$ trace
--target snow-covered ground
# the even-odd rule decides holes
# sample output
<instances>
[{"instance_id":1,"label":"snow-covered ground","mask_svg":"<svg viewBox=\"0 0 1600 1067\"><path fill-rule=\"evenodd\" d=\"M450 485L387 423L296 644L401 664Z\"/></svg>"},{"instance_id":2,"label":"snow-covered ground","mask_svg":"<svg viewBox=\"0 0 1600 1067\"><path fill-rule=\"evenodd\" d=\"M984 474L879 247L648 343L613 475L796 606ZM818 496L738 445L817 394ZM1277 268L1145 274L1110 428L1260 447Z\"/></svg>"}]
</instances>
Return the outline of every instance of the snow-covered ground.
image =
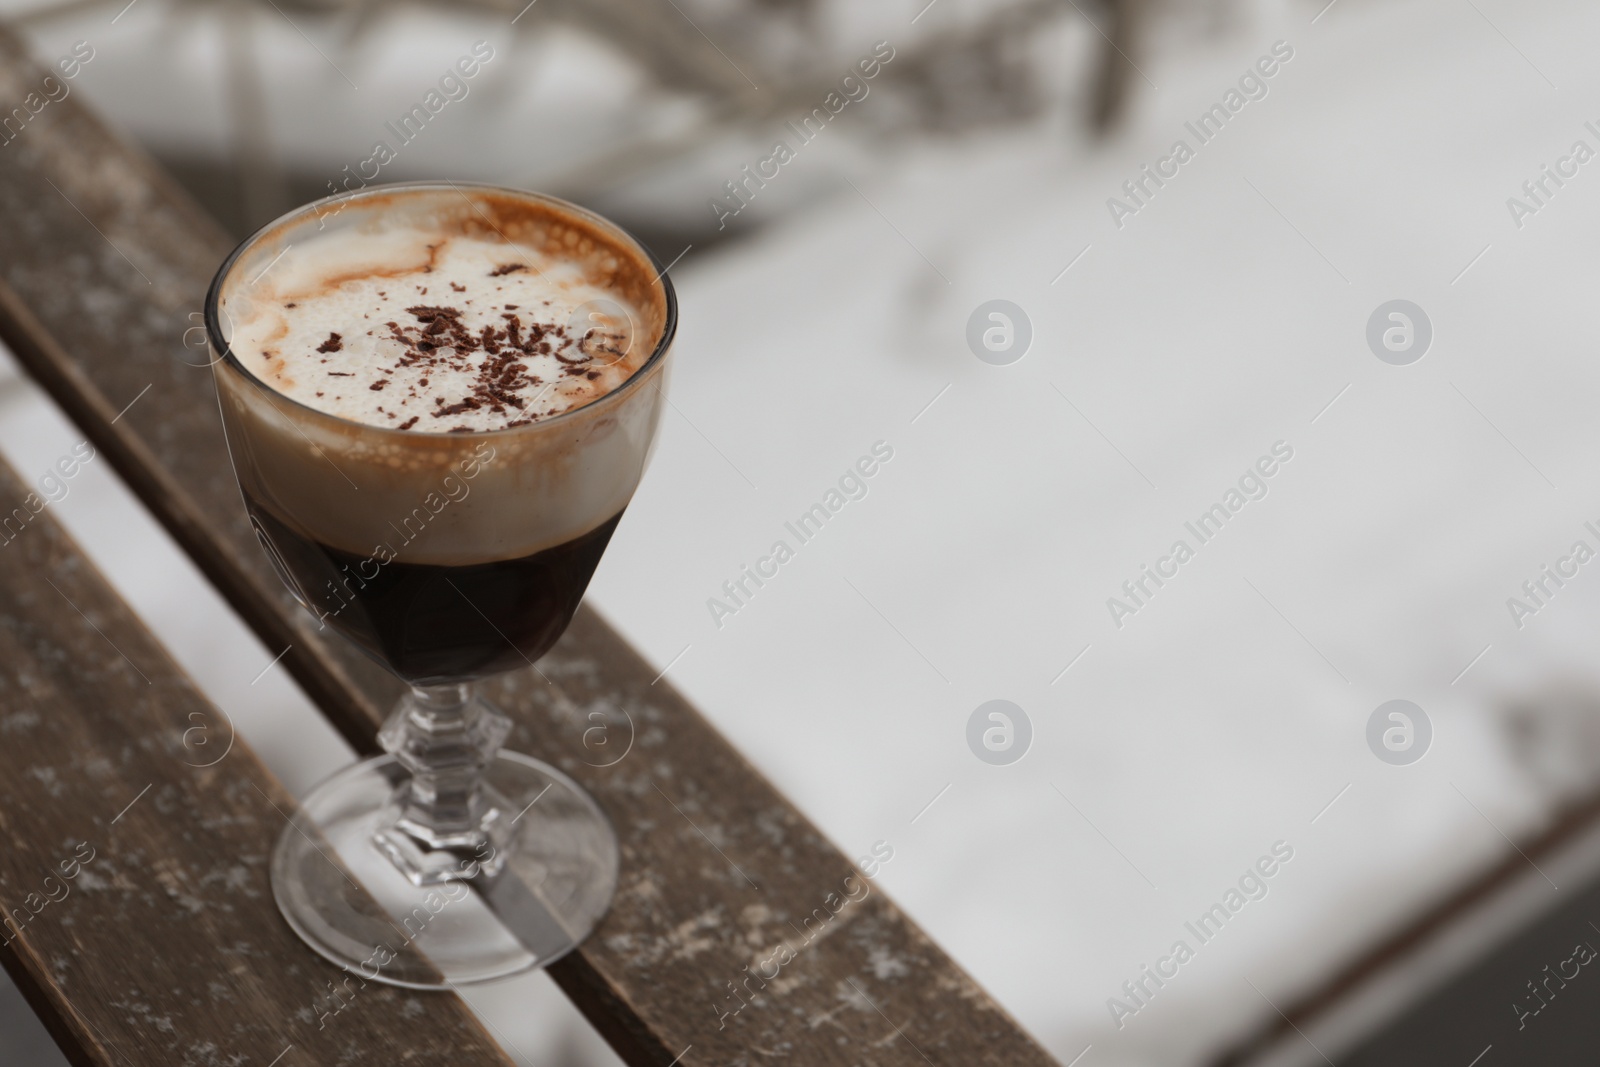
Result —
<instances>
[{"instance_id":1,"label":"snow-covered ground","mask_svg":"<svg viewBox=\"0 0 1600 1067\"><path fill-rule=\"evenodd\" d=\"M1589 457L1600 452L1591 315L1600 164L1562 163L1578 140L1600 151L1600 74L1586 48L1600 33L1600 8L1569 2L1339 0L1330 8L1262 4L1222 36L1141 55L1138 100L1126 127L1105 145L1073 133L1062 115L954 143L911 139L884 151L840 137L805 147L792 170L851 175L743 241L673 268L683 308L670 416L654 463L590 590L597 605L846 851L892 841L884 887L1065 1063L1092 1045L1082 1067L1195 1063L1506 847L1549 815L1561 778L1509 743L1508 712L1555 686L1599 692L1600 568L1571 558L1575 541L1600 550L1600 494ZM301 790L344 758L278 671L249 684L268 660L102 467L92 464L56 510L291 787ZM537 977L480 994L491 1017L535 1064L563 1062L578 1025ZM42 470L77 438L35 395L0 408L0 450L25 474ZM1415 702L1432 723L1427 757L1403 767L1380 761L1366 741L1373 710L1393 698ZM968 317L995 298L1021 306L1032 326L1031 349L1012 365L982 363L967 345ZM968 750L968 719L989 699L1014 701L1033 727L1025 759L995 767ZM1434 336L1420 361L1394 366L1368 347L1368 317L1395 298L1421 306ZM893 454L807 544L786 530L881 441ZM1207 144L1187 129L1281 41L1273 75ZM1106 202L1182 138L1195 152L1119 228ZM1205 944L1187 929L1277 845L1274 872ZM1107 1004L1183 940L1193 951L1144 1007L1116 1022ZM797 550L741 607L723 589L781 539ZM1506 203L1547 164L1570 174L1519 227ZM1585 781L1583 697L1576 716L1547 724ZM1204 542L1187 527L1233 489L1243 504ZM1521 588L1548 564L1570 574L1535 603ZM1129 596L1147 564L1170 575ZM1181 539L1193 558L1161 564ZM1539 609L1514 619L1508 597Z\"/></svg>"}]
</instances>

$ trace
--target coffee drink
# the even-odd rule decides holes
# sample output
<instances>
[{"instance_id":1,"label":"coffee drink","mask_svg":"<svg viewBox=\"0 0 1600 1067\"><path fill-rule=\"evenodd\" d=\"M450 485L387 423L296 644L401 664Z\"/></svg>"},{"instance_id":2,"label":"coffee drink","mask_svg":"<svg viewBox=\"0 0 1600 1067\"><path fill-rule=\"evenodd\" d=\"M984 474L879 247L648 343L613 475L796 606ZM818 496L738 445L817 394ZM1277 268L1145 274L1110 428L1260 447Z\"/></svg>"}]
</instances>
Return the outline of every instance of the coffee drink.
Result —
<instances>
[{"instance_id":1,"label":"coffee drink","mask_svg":"<svg viewBox=\"0 0 1600 1067\"><path fill-rule=\"evenodd\" d=\"M372 190L304 211L257 236L220 276L215 325L229 348L217 374L223 417L251 521L284 580L314 615L415 685L461 681L527 665L549 649L568 622L643 472L659 417L674 309L656 268L629 238L606 221L550 198L449 184Z\"/></svg>"}]
</instances>

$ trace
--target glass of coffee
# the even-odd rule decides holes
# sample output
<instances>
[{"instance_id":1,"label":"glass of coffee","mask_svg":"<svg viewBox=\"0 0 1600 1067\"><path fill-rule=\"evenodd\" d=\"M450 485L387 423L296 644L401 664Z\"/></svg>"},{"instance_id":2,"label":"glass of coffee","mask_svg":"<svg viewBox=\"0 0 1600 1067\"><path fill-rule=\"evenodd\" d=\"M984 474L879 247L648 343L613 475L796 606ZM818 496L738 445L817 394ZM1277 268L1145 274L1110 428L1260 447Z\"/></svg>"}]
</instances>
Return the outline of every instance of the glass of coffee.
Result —
<instances>
[{"instance_id":1,"label":"glass of coffee","mask_svg":"<svg viewBox=\"0 0 1600 1067\"><path fill-rule=\"evenodd\" d=\"M315 788L280 839L271 862L274 893L286 920L319 953L366 979L426 989L489 980L550 963L579 943L603 916L617 882L618 850L612 827L589 795L554 766L500 749L511 723L475 691L478 679L532 666L564 632L647 464L662 410L676 308L672 287L648 252L614 224L565 202L529 192L449 182L380 185L299 208L247 239L219 269L204 310L226 438L249 518L279 576L322 628L335 630L410 686L378 738L386 754L357 763Z\"/></svg>"}]
</instances>

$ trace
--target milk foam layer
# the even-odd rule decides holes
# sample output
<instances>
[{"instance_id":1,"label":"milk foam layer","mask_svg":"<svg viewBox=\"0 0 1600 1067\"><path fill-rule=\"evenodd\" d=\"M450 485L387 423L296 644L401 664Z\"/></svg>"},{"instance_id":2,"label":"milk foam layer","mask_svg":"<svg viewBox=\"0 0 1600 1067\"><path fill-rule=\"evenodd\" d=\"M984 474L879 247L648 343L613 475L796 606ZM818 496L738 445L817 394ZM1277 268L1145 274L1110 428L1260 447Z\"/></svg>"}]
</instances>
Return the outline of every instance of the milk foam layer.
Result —
<instances>
[{"instance_id":1,"label":"milk foam layer","mask_svg":"<svg viewBox=\"0 0 1600 1067\"><path fill-rule=\"evenodd\" d=\"M616 264L613 250L546 240L531 248L487 227L456 233L432 220L401 217L361 235L328 231L294 243L247 291L240 307L231 310L233 354L257 377L281 394L321 411L371 425L426 432L482 431L517 426L582 406L622 384L649 357L655 340L640 309L612 281Z\"/></svg>"},{"instance_id":2,"label":"milk foam layer","mask_svg":"<svg viewBox=\"0 0 1600 1067\"><path fill-rule=\"evenodd\" d=\"M337 206L314 205L283 219L244 249L218 284L214 328L230 337L235 359L213 363L224 422L238 478L250 502L315 541L374 560L456 565L521 558L591 532L623 511L643 474L663 409L668 360L651 358L670 326L668 285L628 237L601 220L546 197L485 188L423 185L375 187ZM357 343L378 313L360 329L340 330L335 323L381 289L401 312L388 315L409 338L404 355L428 354L419 341L448 337L455 354L400 364L400 341L364 352ZM624 315L594 320L567 341L590 349L586 361L556 343L567 316L549 309L580 307L599 293ZM631 346L616 345L608 335L629 315L633 320ZM371 376L360 389L328 390L318 380L355 383L358 366ZM505 374L488 380L470 367L500 359ZM479 401L439 418L430 413L470 398ZM491 276L476 271L521 263L528 267ZM339 347L317 353L330 333L340 333ZM476 350L458 340L470 330L481 340ZM439 405L441 382L460 387ZM352 399L350 406L331 411L317 405ZM501 352L480 343L486 326ZM506 313L519 315L515 345ZM419 384L415 400L399 383ZM250 358L251 347L277 354ZM329 377L335 367L353 376Z\"/></svg>"}]
</instances>

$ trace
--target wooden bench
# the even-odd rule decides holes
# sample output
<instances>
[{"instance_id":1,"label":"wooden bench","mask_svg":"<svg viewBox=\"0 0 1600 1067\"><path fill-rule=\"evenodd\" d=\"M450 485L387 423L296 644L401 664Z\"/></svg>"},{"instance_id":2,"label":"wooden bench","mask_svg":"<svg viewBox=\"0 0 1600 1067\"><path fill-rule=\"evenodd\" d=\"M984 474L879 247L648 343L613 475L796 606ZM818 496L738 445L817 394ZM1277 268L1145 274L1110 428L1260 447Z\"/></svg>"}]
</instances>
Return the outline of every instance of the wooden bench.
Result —
<instances>
[{"instance_id":1,"label":"wooden bench","mask_svg":"<svg viewBox=\"0 0 1600 1067\"><path fill-rule=\"evenodd\" d=\"M317 1008L341 973L304 948L277 915L268 886L266 856L294 804L241 740L210 768L196 743L224 722L43 509L0 546L0 901L12 921L0 958L73 1064L508 1064L507 1056L457 997L366 986L330 1021ZM877 888L802 949L749 1011L721 1017L747 967L788 937L856 868L592 611L585 610L540 669L503 678L491 695L517 722L511 746L542 755L576 777L607 810L622 840L622 882L607 920L582 948L550 969L553 978L624 1059L633 1065L840 1064L1025 1067L1053 1062L1031 1038ZM367 753L397 684L315 629L279 585L247 524L223 443L210 373L195 331L206 284L231 243L151 163L119 141L72 96L39 114L0 157L0 336L204 571L344 737ZM583 743L591 710L615 717L622 708L638 726L629 757L602 769ZM0 100L21 100L44 76L15 38L0 30ZM0 465L0 513L25 504L28 488Z\"/></svg>"}]
</instances>

